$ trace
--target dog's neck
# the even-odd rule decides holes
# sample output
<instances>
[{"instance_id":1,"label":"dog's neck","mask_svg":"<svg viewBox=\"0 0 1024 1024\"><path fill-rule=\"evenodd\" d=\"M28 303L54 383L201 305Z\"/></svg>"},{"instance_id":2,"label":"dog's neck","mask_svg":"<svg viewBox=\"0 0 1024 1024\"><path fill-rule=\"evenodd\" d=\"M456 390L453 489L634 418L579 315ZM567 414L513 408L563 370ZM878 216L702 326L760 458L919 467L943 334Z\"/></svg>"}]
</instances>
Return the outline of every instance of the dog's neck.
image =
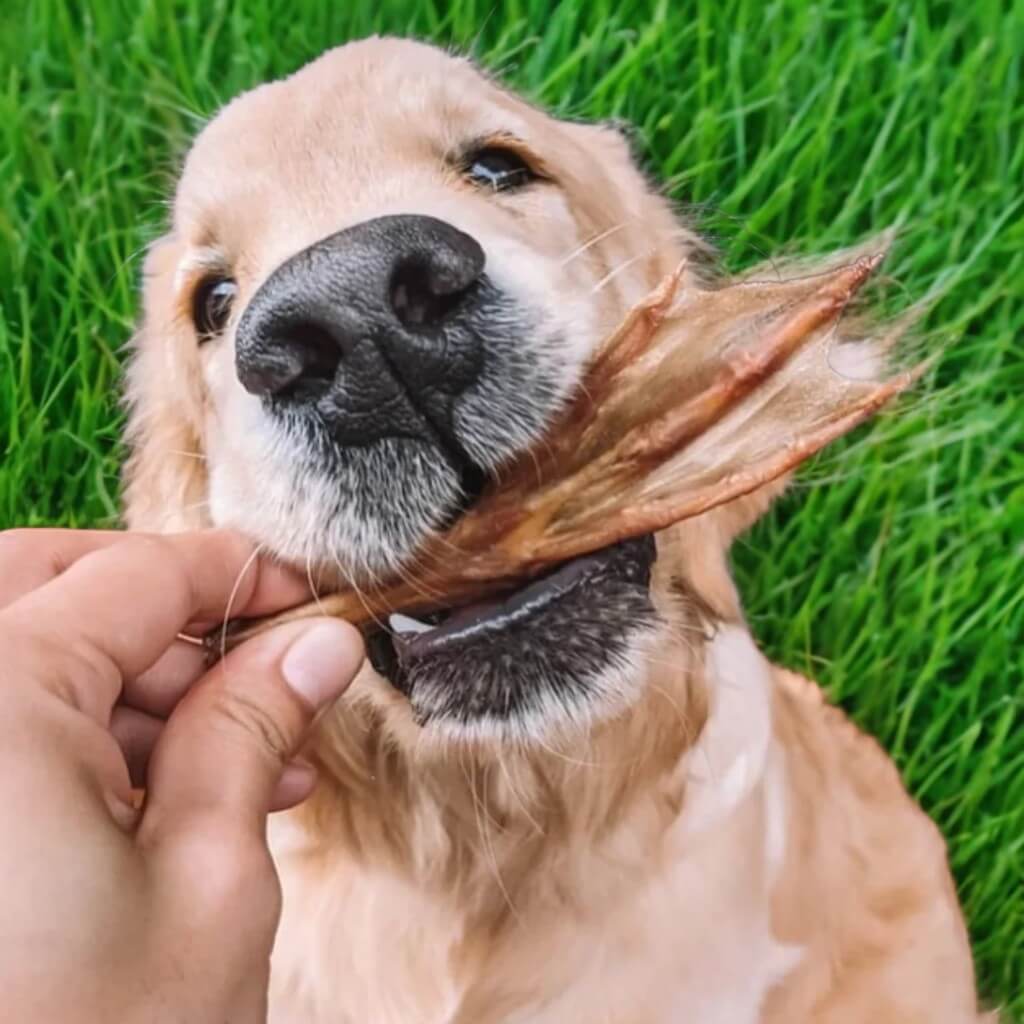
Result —
<instances>
[{"instance_id":1,"label":"dog's neck","mask_svg":"<svg viewBox=\"0 0 1024 1024\"><path fill-rule=\"evenodd\" d=\"M548 877L560 900L571 899L571 882L558 867L575 853L622 859L624 869L635 851L656 858L662 836L679 817L687 792L687 752L699 738L706 718L705 641L696 623L680 622L671 640L648 665L643 696L634 706L574 741L499 749L408 749L396 744L379 709L368 701L353 700L322 725L313 751L322 775L317 792L297 814L302 826L317 839L325 857L343 857L402 876L422 891L436 890L494 923L513 907L522 914L524 898L544 898L536 879ZM629 853L616 847L628 835Z\"/></svg>"},{"instance_id":2,"label":"dog's neck","mask_svg":"<svg viewBox=\"0 0 1024 1024\"><path fill-rule=\"evenodd\" d=\"M785 858L785 773L772 727L773 673L742 624L717 623L702 631L684 617L649 668L642 697L629 711L595 729L574 747L506 751L499 757L465 751L429 758L394 743L378 710L358 699L324 724L316 746L323 780L315 796L275 828L274 847L284 883L286 912L274 964L280 998L291 1006L312 977L340 977L355 1019L366 1019L378 1005L382 985L397 995L392 1020L425 1019L480 1024L552 1004L544 1019L634 1019L630 1006L647 997L646 978L676 977L680 991L659 997L700 1020L707 1000L720 1000L728 1021L750 1018L750 1011L793 958L770 939L771 888ZM558 1009L561 994L609 952L602 944L609 929L621 938L601 985L577 987L565 1013ZM714 914L716 929L679 927L673 916L685 910L696 922ZM326 1009L339 997L329 985L320 996ZM669 948L657 940L671 930L675 938ZM614 992L623 1006L609 1011Z\"/></svg>"},{"instance_id":3,"label":"dog's neck","mask_svg":"<svg viewBox=\"0 0 1024 1024\"><path fill-rule=\"evenodd\" d=\"M692 758L687 756L704 732L714 683L708 679L717 627L740 616L720 543L711 543L706 522L689 535L680 531L661 539L652 592L659 613L669 627L646 662L638 700L627 709L571 738L537 740L529 744L477 746L423 742L408 734L395 738L395 707L381 706L379 680L360 688L321 724L312 752L322 775L318 790L296 815L327 856L339 856L395 872L421 889L458 894L459 903L498 913L516 902L517 888L530 876L529 892L537 893L536 878L548 870L555 885L566 853L579 847L613 856L618 835L627 834L635 848L656 856L660 837L677 822L687 796Z\"/></svg>"}]
</instances>

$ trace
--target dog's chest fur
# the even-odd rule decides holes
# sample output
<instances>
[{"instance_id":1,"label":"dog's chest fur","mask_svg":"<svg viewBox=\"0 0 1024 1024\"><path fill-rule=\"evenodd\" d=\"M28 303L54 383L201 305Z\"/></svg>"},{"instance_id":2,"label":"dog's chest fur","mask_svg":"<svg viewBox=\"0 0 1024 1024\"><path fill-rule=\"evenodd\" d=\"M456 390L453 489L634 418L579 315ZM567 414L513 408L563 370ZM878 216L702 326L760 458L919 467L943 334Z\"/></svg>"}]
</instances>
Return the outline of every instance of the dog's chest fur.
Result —
<instances>
[{"instance_id":1,"label":"dog's chest fur","mask_svg":"<svg viewBox=\"0 0 1024 1024\"><path fill-rule=\"evenodd\" d=\"M275 825L273 838L285 894L285 910L274 958L270 1024L516 1024L576 1021L645 1024L691 1020L737 1024L756 1021L765 994L799 959L801 953L772 939L769 917L770 892L784 855L785 820L783 767L770 739L770 670L743 631L725 628L711 648L712 712L699 741L677 767L686 776L687 802L651 851L649 831L627 824L592 848L567 846L553 868L562 878L546 880L549 891L571 890L571 897L560 904L520 906L509 892L509 912L499 930L483 935L454 898L313 846L297 825L284 819ZM495 858L492 884L505 887Z\"/></svg>"}]
</instances>

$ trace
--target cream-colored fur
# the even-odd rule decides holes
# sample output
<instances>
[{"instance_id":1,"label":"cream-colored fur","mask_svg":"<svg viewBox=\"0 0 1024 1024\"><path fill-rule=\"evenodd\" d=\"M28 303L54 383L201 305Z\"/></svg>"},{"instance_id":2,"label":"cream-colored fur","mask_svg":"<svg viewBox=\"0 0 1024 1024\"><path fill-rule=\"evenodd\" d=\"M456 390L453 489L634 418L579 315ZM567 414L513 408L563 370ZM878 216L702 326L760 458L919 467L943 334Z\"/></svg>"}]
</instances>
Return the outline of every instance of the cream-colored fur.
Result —
<instances>
[{"instance_id":1,"label":"cream-colored fur","mask_svg":"<svg viewBox=\"0 0 1024 1024\"><path fill-rule=\"evenodd\" d=\"M322 779L310 802L274 822L272 838L286 896L272 973L272 1024L659 1024L663 1022L964 1024L978 1020L971 956L940 836L907 795L885 754L823 701L815 686L770 666L752 644L726 565L728 544L774 497L766 490L665 532L660 537L651 596L667 625L634 651L635 697L617 709L600 708L578 728L514 745L435 734L415 726L404 698L366 667L341 706L322 722L312 748ZM311 538L265 496L275 483L244 429L255 414L237 388L228 347L199 349L187 319L191 290L206 267L230 267L240 286L239 309L277 262L332 231L387 210L425 211L471 228L504 260L512 287L531 290L582 322L567 373L631 304L697 243L635 171L620 137L602 128L557 122L486 80L467 63L409 41L370 40L333 52L287 81L262 88L230 106L205 130L188 161L177 195L172 229L147 260L146 311L130 376L132 458L127 469L126 512L131 527L168 530L218 523L240 525L280 552L286 535L300 547ZM520 136L559 183L516 208L480 196L431 170L452 140L495 131L495 124Z\"/></svg>"},{"instance_id":2,"label":"cream-colored fur","mask_svg":"<svg viewBox=\"0 0 1024 1024\"><path fill-rule=\"evenodd\" d=\"M454 972L470 923L448 896L371 866L355 871L346 851L316 853L316 843L286 819L273 831L278 861L286 877L297 880L286 909L275 961L275 1005L290 1008L280 1019L311 1024L336 1022L341 989L350 1020L501 1021L547 1024L568 1021L700 1021L714 1024L755 1022L765 994L802 958L801 948L780 943L771 930L770 893L783 868L787 812L784 756L771 736L772 671L741 626L724 627L709 648L712 711L699 740L646 796L641 796L610 834L590 844L581 835L572 865L575 892L564 902L553 896L545 907L536 894L509 891L505 931L474 972ZM684 791L689 793L681 813L664 818L647 846L639 841L660 800ZM484 818L478 840L500 851L508 841ZM307 978L337 975L339 989L304 992ZM493 881L500 889L502 865L496 852ZM681 916L693 921L692 927L680 927Z\"/></svg>"}]
</instances>

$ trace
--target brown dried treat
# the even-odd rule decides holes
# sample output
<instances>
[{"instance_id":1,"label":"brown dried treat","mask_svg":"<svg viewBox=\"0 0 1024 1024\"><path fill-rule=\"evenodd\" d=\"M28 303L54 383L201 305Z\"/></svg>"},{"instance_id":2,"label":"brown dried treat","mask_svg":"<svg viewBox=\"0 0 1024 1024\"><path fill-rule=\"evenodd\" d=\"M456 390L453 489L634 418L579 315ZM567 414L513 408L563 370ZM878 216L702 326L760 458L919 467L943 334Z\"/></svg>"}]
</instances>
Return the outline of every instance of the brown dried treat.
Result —
<instances>
[{"instance_id":1,"label":"brown dried treat","mask_svg":"<svg viewBox=\"0 0 1024 1024\"><path fill-rule=\"evenodd\" d=\"M750 278L722 285L707 285L683 265L631 311L595 356L576 397L539 446L522 457L447 534L431 539L419 553L415 580L401 581L367 592L346 590L260 622L237 623L207 639L217 652L278 623L315 615L336 615L362 625L394 610L419 611L455 606L514 586L554 565L622 540L657 531L741 496L781 476L865 419L917 377L920 367L886 377L882 358L887 342L841 334L839 321L849 302L884 257L879 250L824 269L776 280ZM839 371L840 365L859 366L859 375Z\"/></svg>"}]
</instances>

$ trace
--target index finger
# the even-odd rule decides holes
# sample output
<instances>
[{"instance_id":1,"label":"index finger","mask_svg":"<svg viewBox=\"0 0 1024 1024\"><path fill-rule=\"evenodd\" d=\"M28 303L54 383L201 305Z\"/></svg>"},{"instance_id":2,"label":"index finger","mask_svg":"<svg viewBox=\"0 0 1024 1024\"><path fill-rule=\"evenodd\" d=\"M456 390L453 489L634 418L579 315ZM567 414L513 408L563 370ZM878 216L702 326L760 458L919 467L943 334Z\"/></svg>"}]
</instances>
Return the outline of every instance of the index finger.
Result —
<instances>
[{"instance_id":1,"label":"index finger","mask_svg":"<svg viewBox=\"0 0 1024 1024\"><path fill-rule=\"evenodd\" d=\"M0 623L15 625L12 637L45 639L47 649L70 652L79 672L65 671L61 684L71 688L80 707L105 721L119 693L123 679L136 676L152 665L191 621L220 620L228 615L253 616L283 608L309 598L308 585L292 572L261 556L256 545L233 531L211 530L166 536L126 534L123 541L82 555L62 574L13 602L0 613ZM82 678L89 678L88 693L83 692Z\"/></svg>"},{"instance_id":2,"label":"index finger","mask_svg":"<svg viewBox=\"0 0 1024 1024\"><path fill-rule=\"evenodd\" d=\"M98 549L123 541L124 531L72 529L38 527L5 530L0 535L0 609L59 575L78 559Z\"/></svg>"}]
</instances>

